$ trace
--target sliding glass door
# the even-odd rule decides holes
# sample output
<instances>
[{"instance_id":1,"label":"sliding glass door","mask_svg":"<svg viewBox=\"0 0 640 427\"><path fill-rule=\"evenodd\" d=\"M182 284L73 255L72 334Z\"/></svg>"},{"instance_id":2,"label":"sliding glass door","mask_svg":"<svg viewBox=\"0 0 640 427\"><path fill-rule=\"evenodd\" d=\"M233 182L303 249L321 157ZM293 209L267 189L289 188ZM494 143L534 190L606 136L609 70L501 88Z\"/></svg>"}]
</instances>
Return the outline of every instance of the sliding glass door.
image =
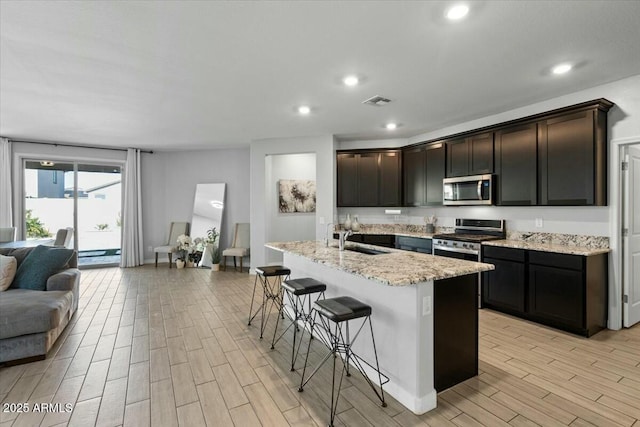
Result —
<instances>
[{"instance_id":1,"label":"sliding glass door","mask_svg":"<svg viewBox=\"0 0 640 427\"><path fill-rule=\"evenodd\" d=\"M40 160L25 160L24 173L25 198L24 203L25 230L27 239L55 238L57 230L64 228L74 228L74 237L68 246L78 249L79 266L115 265L120 263L121 233L121 205L122 201L120 165L91 164L82 162L63 162Z\"/></svg>"}]
</instances>

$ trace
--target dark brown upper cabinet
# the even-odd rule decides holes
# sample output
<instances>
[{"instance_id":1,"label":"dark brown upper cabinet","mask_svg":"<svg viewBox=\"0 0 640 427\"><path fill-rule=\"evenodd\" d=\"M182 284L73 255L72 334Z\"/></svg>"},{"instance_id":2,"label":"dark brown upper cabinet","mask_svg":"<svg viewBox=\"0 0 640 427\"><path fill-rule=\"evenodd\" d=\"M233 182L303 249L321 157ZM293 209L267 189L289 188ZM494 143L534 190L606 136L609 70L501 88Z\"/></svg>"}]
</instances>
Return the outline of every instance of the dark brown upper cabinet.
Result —
<instances>
[{"instance_id":1,"label":"dark brown upper cabinet","mask_svg":"<svg viewBox=\"0 0 640 427\"><path fill-rule=\"evenodd\" d=\"M424 146L419 146L403 150L403 197L405 206L424 206L426 198L426 154Z\"/></svg>"},{"instance_id":2,"label":"dark brown upper cabinet","mask_svg":"<svg viewBox=\"0 0 640 427\"><path fill-rule=\"evenodd\" d=\"M443 142L438 142L409 148L404 150L403 155L403 194L405 206L423 206L442 205L442 192L443 190L442 181L445 176L445 147Z\"/></svg>"},{"instance_id":3,"label":"dark brown upper cabinet","mask_svg":"<svg viewBox=\"0 0 640 427\"><path fill-rule=\"evenodd\" d=\"M337 156L337 207L362 207L397 206L401 205L401 173L400 169L401 159L400 150L388 150L383 152L369 151L339 152Z\"/></svg>"},{"instance_id":4,"label":"dark brown upper cabinet","mask_svg":"<svg viewBox=\"0 0 640 427\"><path fill-rule=\"evenodd\" d=\"M498 130L495 135L495 150L496 182L497 197L495 202L499 205L537 205L537 164L536 160L537 146L537 126L535 122L530 124L518 125Z\"/></svg>"},{"instance_id":5,"label":"dark brown upper cabinet","mask_svg":"<svg viewBox=\"0 0 640 427\"><path fill-rule=\"evenodd\" d=\"M478 134L471 135L464 138L450 140L446 142L446 156L447 160L446 177L454 177L493 173L494 169L494 136L493 132L487 132Z\"/></svg>"},{"instance_id":6,"label":"dark brown upper cabinet","mask_svg":"<svg viewBox=\"0 0 640 427\"><path fill-rule=\"evenodd\" d=\"M603 206L607 204L606 180L606 112L596 106L586 110L566 114L538 122L538 190L541 205L592 205Z\"/></svg>"},{"instance_id":7,"label":"dark brown upper cabinet","mask_svg":"<svg viewBox=\"0 0 640 427\"><path fill-rule=\"evenodd\" d=\"M406 147L401 150L362 150L338 152L338 206L417 206L442 205L442 178L452 177L495 173L496 204L510 206L554 205L558 206L607 205L607 112L614 104L604 98L590 101L502 123Z\"/></svg>"}]
</instances>

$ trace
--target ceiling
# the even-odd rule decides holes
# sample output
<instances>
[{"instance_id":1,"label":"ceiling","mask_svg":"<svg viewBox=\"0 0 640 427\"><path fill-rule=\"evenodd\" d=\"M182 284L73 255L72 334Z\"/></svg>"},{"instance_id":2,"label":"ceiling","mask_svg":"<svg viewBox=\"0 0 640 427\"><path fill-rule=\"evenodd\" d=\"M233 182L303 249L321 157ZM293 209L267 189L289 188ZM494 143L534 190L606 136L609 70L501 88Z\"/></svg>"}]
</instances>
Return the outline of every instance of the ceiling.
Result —
<instances>
[{"instance_id":1,"label":"ceiling","mask_svg":"<svg viewBox=\"0 0 640 427\"><path fill-rule=\"evenodd\" d=\"M104 1L0 1L0 135L16 139L53 141L90 145L176 150L246 145L257 139L333 134L341 140L407 137L584 89L640 73L640 1L473 1L467 18L457 23L444 18L445 9L453 2L383 1L302 2ZM550 67L565 60L576 64L575 70L564 76L550 75ZM385 96L393 101L384 107L362 105L362 101L375 95ZM343 75L356 73L363 83L350 89L341 83ZM312 106L309 116L301 116L295 111L300 104ZM390 120L400 124L394 132L382 128Z\"/></svg>"}]
</instances>

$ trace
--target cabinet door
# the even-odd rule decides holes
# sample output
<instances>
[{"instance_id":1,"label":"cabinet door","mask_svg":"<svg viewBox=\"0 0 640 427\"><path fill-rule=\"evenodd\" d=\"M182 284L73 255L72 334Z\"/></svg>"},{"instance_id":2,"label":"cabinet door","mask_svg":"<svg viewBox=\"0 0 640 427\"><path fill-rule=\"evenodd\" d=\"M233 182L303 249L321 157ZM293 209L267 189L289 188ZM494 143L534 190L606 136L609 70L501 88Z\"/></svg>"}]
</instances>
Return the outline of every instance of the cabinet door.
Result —
<instances>
[{"instance_id":1,"label":"cabinet door","mask_svg":"<svg viewBox=\"0 0 640 427\"><path fill-rule=\"evenodd\" d=\"M384 152L380 154L379 172L380 176L379 206L401 206L401 163L400 165L401 157L400 152Z\"/></svg>"},{"instance_id":2,"label":"cabinet door","mask_svg":"<svg viewBox=\"0 0 640 427\"><path fill-rule=\"evenodd\" d=\"M409 206L422 206L425 202L425 151L423 147L403 151L403 189L404 205Z\"/></svg>"},{"instance_id":3,"label":"cabinet door","mask_svg":"<svg viewBox=\"0 0 640 427\"><path fill-rule=\"evenodd\" d=\"M442 205L443 201L443 184L442 182L445 176L445 147L443 143L437 143L426 146L425 153L425 160L426 172L425 184L426 192L424 205Z\"/></svg>"},{"instance_id":4,"label":"cabinet door","mask_svg":"<svg viewBox=\"0 0 640 427\"><path fill-rule=\"evenodd\" d=\"M494 170L494 136L492 132L472 136L468 138L469 150L469 175L486 174L491 174Z\"/></svg>"},{"instance_id":5,"label":"cabinet door","mask_svg":"<svg viewBox=\"0 0 640 427\"><path fill-rule=\"evenodd\" d=\"M582 328L584 324L584 288L583 273L579 271L541 265L529 264L529 303L528 310L530 315L542 320L545 320L552 324L557 323L563 326Z\"/></svg>"},{"instance_id":6,"label":"cabinet door","mask_svg":"<svg viewBox=\"0 0 640 427\"><path fill-rule=\"evenodd\" d=\"M483 273L482 280L482 289L483 305L488 305L520 313L525 313L525 298L526 300L525 287L526 280L525 271L525 263L491 258L490 258L484 258L483 262L495 265L495 270Z\"/></svg>"},{"instance_id":7,"label":"cabinet door","mask_svg":"<svg viewBox=\"0 0 640 427\"><path fill-rule=\"evenodd\" d=\"M338 207L345 207L358 206L358 190L357 167L357 159L356 154L346 153L337 154L337 203Z\"/></svg>"},{"instance_id":8,"label":"cabinet door","mask_svg":"<svg viewBox=\"0 0 640 427\"><path fill-rule=\"evenodd\" d=\"M537 127L535 123L510 127L496 132L495 143L495 157L497 180L497 205L537 205L537 164L536 160L537 138Z\"/></svg>"},{"instance_id":9,"label":"cabinet door","mask_svg":"<svg viewBox=\"0 0 640 427\"><path fill-rule=\"evenodd\" d=\"M358 197L359 201L358 206L369 207L373 207L378 206L378 195L379 191L378 172L378 163L379 153L363 153L361 154L357 154L357 169L358 191Z\"/></svg>"},{"instance_id":10,"label":"cabinet door","mask_svg":"<svg viewBox=\"0 0 640 427\"><path fill-rule=\"evenodd\" d=\"M446 177L456 177L468 175L469 167L469 145L467 139L461 139L457 140L446 141L447 168L446 171Z\"/></svg>"},{"instance_id":11,"label":"cabinet door","mask_svg":"<svg viewBox=\"0 0 640 427\"><path fill-rule=\"evenodd\" d=\"M595 144L594 135L594 111L590 110L542 121L539 125L539 160L540 172L539 176L540 200L541 205L594 205L595 176L594 149Z\"/></svg>"}]
</instances>

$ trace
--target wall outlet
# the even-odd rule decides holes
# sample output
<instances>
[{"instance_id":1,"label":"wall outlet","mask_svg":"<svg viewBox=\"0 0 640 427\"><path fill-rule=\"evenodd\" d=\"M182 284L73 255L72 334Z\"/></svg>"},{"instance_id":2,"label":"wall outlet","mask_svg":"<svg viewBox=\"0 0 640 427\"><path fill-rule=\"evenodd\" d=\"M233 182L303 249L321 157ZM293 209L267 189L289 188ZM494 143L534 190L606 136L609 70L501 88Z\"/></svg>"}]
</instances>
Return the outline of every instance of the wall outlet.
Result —
<instances>
[{"instance_id":1,"label":"wall outlet","mask_svg":"<svg viewBox=\"0 0 640 427\"><path fill-rule=\"evenodd\" d=\"M423 316L426 316L431 314L431 298L430 296L426 296L424 297L423 298L423 303L422 312Z\"/></svg>"},{"instance_id":2,"label":"wall outlet","mask_svg":"<svg viewBox=\"0 0 640 427\"><path fill-rule=\"evenodd\" d=\"M325 223L325 218L324 216L320 216L319 219L319 223L320 225L324 225Z\"/></svg>"},{"instance_id":3,"label":"wall outlet","mask_svg":"<svg viewBox=\"0 0 640 427\"><path fill-rule=\"evenodd\" d=\"M535 227L538 228L542 228L543 226L543 219L541 218L536 218L535 221Z\"/></svg>"},{"instance_id":4,"label":"wall outlet","mask_svg":"<svg viewBox=\"0 0 640 427\"><path fill-rule=\"evenodd\" d=\"M148 246L147 250L148 252L152 252L153 251L153 247L152 246Z\"/></svg>"}]
</instances>

